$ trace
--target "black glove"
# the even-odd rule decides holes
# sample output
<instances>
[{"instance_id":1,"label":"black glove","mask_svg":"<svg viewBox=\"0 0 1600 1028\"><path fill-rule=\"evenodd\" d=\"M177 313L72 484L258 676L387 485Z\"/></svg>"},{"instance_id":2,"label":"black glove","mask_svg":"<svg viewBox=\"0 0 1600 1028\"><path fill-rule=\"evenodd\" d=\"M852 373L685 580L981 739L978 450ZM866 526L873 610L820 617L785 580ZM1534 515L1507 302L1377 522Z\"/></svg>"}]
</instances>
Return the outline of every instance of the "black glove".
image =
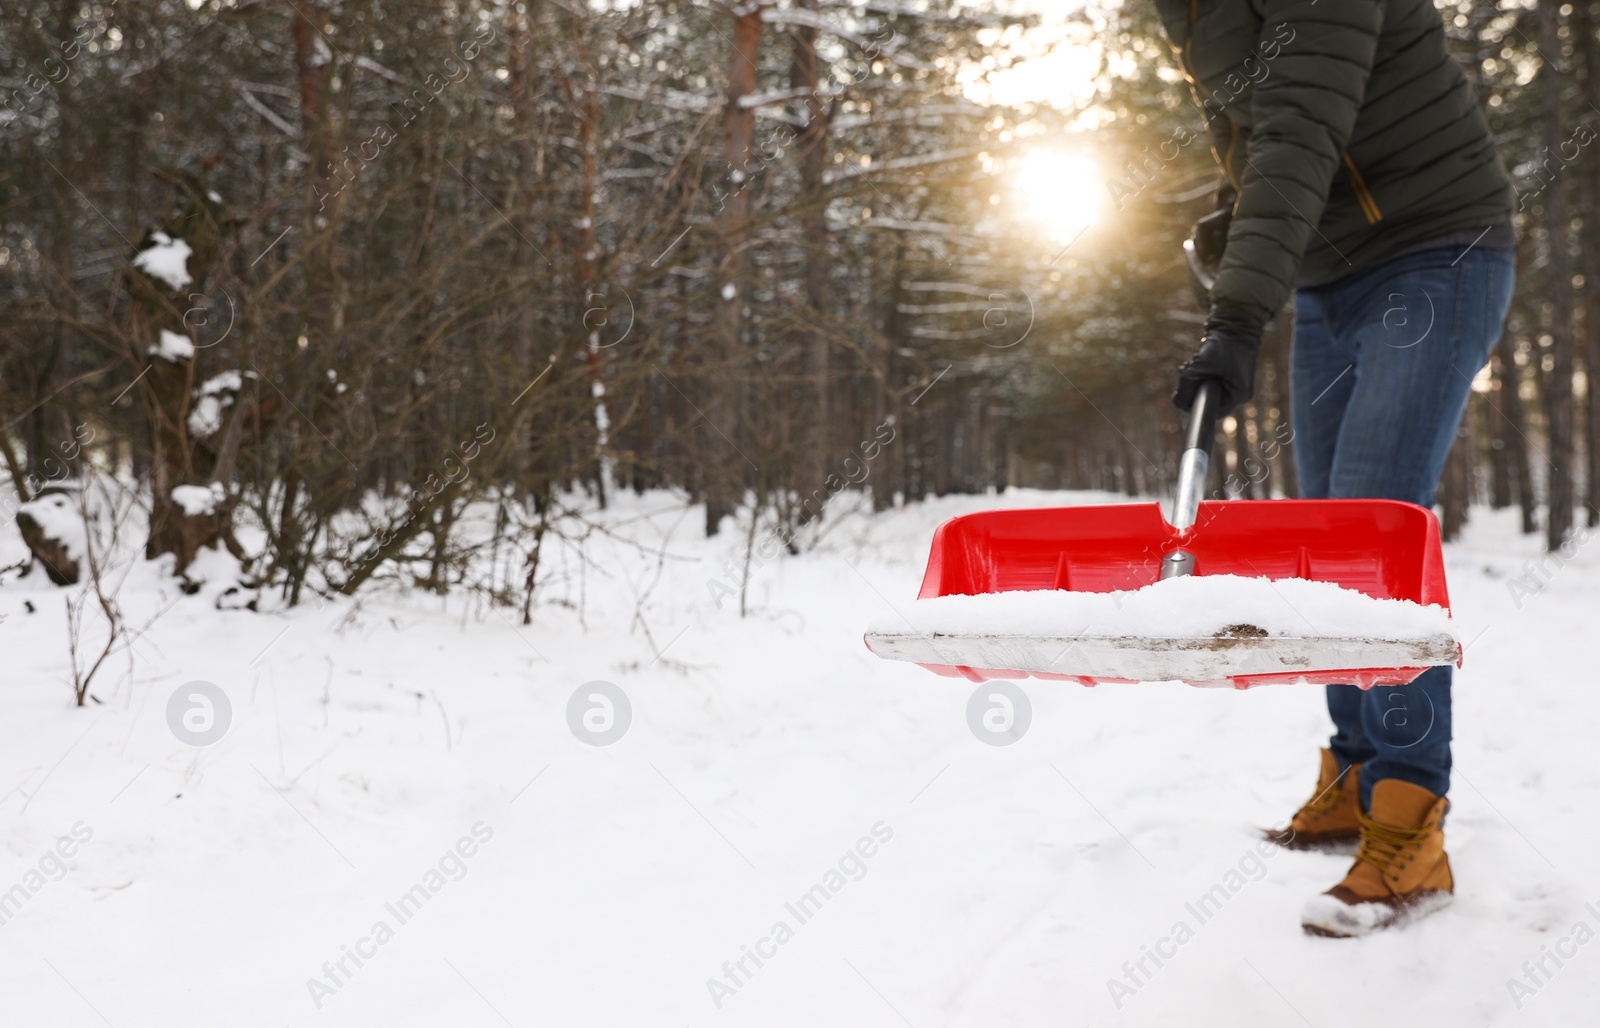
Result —
<instances>
[{"instance_id":1,"label":"black glove","mask_svg":"<svg viewBox=\"0 0 1600 1028\"><path fill-rule=\"evenodd\" d=\"M1191 289L1201 309L1208 311L1211 306L1210 292L1223 258L1232 217L1231 203L1198 220L1192 228L1190 246L1185 249Z\"/></svg>"},{"instance_id":2,"label":"black glove","mask_svg":"<svg viewBox=\"0 0 1600 1028\"><path fill-rule=\"evenodd\" d=\"M1214 308L1207 320L1200 347L1192 358L1180 368L1173 403L1179 410L1187 412L1192 408L1198 387L1205 381L1217 381L1220 387L1219 417L1229 414L1253 398L1255 369L1263 332L1268 316L1256 308L1223 302Z\"/></svg>"}]
</instances>

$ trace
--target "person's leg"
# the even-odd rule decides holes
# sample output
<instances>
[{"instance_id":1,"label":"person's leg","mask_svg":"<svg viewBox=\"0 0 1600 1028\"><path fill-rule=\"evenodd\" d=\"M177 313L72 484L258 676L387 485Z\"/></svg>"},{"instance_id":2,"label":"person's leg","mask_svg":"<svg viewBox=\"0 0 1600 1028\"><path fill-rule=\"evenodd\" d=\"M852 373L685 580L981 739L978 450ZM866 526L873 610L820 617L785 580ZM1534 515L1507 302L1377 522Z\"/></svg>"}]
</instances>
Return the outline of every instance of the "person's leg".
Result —
<instances>
[{"instance_id":1,"label":"person's leg","mask_svg":"<svg viewBox=\"0 0 1600 1028\"><path fill-rule=\"evenodd\" d=\"M1431 507L1436 486L1470 395L1472 379L1485 364L1502 328L1515 272L1508 253L1433 251L1404 257L1356 277L1338 288L1340 307L1335 333L1356 355L1352 390L1342 419L1328 482L1328 497L1396 499ZM1342 686L1329 688L1330 711L1348 718L1352 705L1359 708L1363 737L1374 752L1365 762L1360 784L1363 808L1368 807L1375 782L1398 778L1443 796L1449 788L1451 721L1451 668L1431 669L1409 686L1375 688L1363 694Z\"/></svg>"},{"instance_id":2,"label":"person's leg","mask_svg":"<svg viewBox=\"0 0 1600 1028\"><path fill-rule=\"evenodd\" d=\"M1355 384L1351 374L1357 355L1336 336L1332 326L1338 313L1334 288L1302 288L1296 291L1290 368L1292 443L1301 497L1323 498L1327 497L1341 424Z\"/></svg>"},{"instance_id":3,"label":"person's leg","mask_svg":"<svg viewBox=\"0 0 1600 1028\"><path fill-rule=\"evenodd\" d=\"M1336 288L1297 290L1291 362L1292 444L1302 498L1327 498L1340 431L1355 385L1356 352L1342 343L1329 324L1337 318ZM1350 685L1326 686L1328 710L1337 730L1328 744L1342 768L1364 762L1376 753L1365 737L1360 690Z\"/></svg>"},{"instance_id":4,"label":"person's leg","mask_svg":"<svg viewBox=\"0 0 1600 1028\"><path fill-rule=\"evenodd\" d=\"M1326 705L1336 730L1329 740L1328 747L1334 754L1341 768L1365 764L1375 756L1376 750L1368 736L1364 714L1363 691L1356 686L1347 684L1325 685Z\"/></svg>"},{"instance_id":5,"label":"person's leg","mask_svg":"<svg viewBox=\"0 0 1600 1028\"><path fill-rule=\"evenodd\" d=\"M1421 786L1438 797L1448 793L1451 765L1452 712L1451 695L1453 668L1441 665L1428 670L1407 686L1377 687L1363 693L1352 686L1350 691L1356 693L1366 738L1371 741L1377 754L1365 762L1360 787L1362 808L1369 809L1373 784L1384 779L1397 778Z\"/></svg>"}]
</instances>

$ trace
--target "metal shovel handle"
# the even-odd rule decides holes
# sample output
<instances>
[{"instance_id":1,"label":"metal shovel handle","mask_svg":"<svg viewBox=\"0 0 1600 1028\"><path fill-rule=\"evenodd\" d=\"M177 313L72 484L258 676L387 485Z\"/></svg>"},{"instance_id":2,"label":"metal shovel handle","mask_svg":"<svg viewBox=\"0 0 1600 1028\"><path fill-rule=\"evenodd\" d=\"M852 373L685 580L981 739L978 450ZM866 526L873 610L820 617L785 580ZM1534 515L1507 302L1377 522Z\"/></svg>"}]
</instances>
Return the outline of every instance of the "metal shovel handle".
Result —
<instances>
[{"instance_id":1,"label":"metal shovel handle","mask_svg":"<svg viewBox=\"0 0 1600 1028\"><path fill-rule=\"evenodd\" d=\"M1184 239L1182 246L1186 262L1192 275L1208 295L1215 286L1215 275L1213 269L1208 269L1205 263L1201 258L1193 238Z\"/></svg>"},{"instance_id":2,"label":"metal shovel handle","mask_svg":"<svg viewBox=\"0 0 1600 1028\"><path fill-rule=\"evenodd\" d=\"M1207 480L1220 396L1220 385L1214 381L1202 382L1197 390L1189 421L1185 448L1180 458L1177 490L1169 523L1175 528L1182 530L1190 528L1195 524ZM1164 556L1160 578L1165 579L1193 573L1195 557L1186 551L1178 550Z\"/></svg>"}]
</instances>

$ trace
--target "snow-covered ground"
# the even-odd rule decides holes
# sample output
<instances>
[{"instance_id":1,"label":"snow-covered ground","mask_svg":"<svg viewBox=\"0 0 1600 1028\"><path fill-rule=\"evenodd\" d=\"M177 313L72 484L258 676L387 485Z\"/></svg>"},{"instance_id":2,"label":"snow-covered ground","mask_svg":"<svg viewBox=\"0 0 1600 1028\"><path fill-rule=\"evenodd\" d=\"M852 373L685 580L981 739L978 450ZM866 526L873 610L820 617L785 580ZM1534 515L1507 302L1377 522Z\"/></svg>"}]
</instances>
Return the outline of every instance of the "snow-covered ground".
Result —
<instances>
[{"instance_id":1,"label":"snow-covered ground","mask_svg":"<svg viewBox=\"0 0 1600 1028\"><path fill-rule=\"evenodd\" d=\"M1033 721L1014 745L985 745L967 725L972 684L871 657L860 640L868 621L915 596L934 525L983 506L1109 501L1083 494L1018 493L931 502L878 516L832 517L817 549L754 569L748 618L712 585L743 540L699 538L700 516L668 494L623 498L580 562L564 554L532 625L467 597L377 595L274 613L218 612L210 591L186 598L148 567L135 571L121 597L133 624L154 623L101 673L87 709L71 707L64 594L38 574L0 586L0 997L6 1026L343 1025L903 1025L1573 1025L1593 1023L1600 989L1599 767L1585 738L1600 724L1591 642L1600 605L1600 559L1585 546L1537 592L1508 587L1538 547L1505 515L1482 511L1446 557L1467 663L1457 679L1455 804L1446 828L1459 895L1452 908L1402 930L1354 942L1303 936L1300 904L1341 877L1348 857L1257 850L1255 827L1279 823L1309 794L1327 725L1320 689L1199 690L1176 685L1085 688L1026 681ZM204 730L206 702L232 719L220 742L183 744L168 721ZM615 693L632 708L626 731L608 746L581 742L568 717L614 733L623 714ZM0 529L0 567L23 552L13 524Z\"/></svg>"}]
</instances>

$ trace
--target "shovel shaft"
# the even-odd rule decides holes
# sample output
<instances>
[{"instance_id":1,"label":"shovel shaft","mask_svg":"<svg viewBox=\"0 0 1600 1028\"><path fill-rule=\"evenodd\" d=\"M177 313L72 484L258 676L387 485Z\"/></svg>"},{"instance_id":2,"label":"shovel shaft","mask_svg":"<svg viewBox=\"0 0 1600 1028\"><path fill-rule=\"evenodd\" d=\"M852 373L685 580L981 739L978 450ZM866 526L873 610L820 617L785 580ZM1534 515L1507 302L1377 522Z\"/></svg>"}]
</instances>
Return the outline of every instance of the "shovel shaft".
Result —
<instances>
[{"instance_id":1,"label":"shovel shaft","mask_svg":"<svg viewBox=\"0 0 1600 1028\"><path fill-rule=\"evenodd\" d=\"M1174 528L1185 529L1192 527L1197 519L1198 509L1208 475L1210 455L1209 450L1193 448L1185 450L1180 459L1178 486L1170 522Z\"/></svg>"},{"instance_id":2,"label":"shovel shaft","mask_svg":"<svg viewBox=\"0 0 1600 1028\"><path fill-rule=\"evenodd\" d=\"M1187 529L1194 524L1208 475L1211 450L1217 416L1217 408L1220 389L1217 383L1208 381L1202 384L1197 390L1189 422L1185 449L1180 459L1177 490L1171 522L1174 528Z\"/></svg>"},{"instance_id":3,"label":"shovel shaft","mask_svg":"<svg viewBox=\"0 0 1600 1028\"><path fill-rule=\"evenodd\" d=\"M1220 388L1217 383L1207 381L1197 389L1189 423L1185 449L1180 458L1177 488L1170 524L1180 530L1191 528L1195 524L1208 475L1212 442L1214 436ZM1160 575L1162 580L1193 573L1194 555L1180 549L1166 555L1163 560Z\"/></svg>"}]
</instances>

